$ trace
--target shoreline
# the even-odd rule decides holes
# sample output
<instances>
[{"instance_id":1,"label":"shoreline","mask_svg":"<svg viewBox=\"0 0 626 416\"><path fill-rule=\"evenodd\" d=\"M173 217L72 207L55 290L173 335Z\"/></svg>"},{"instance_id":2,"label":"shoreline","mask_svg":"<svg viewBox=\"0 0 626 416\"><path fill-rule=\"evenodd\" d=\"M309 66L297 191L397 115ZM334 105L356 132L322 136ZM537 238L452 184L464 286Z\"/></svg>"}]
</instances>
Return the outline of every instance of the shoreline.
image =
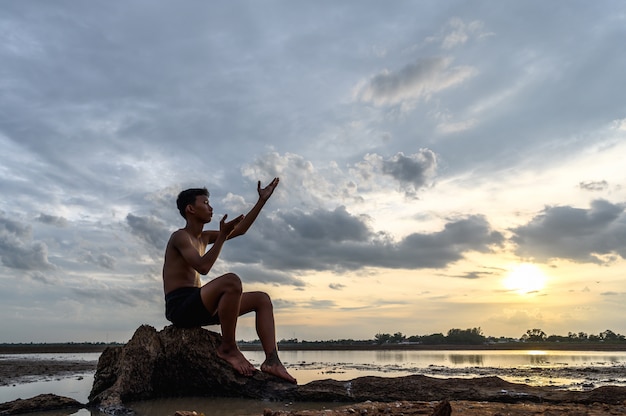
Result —
<instances>
[{"instance_id":1,"label":"shoreline","mask_svg":"<svg viewBox=\"0 0 626 416\"><path fill-rule=\"evenodd\" d=\"M393 350L416 351L509 351L517 350L524 351L546 350L551 351L626 351L626 343L613 344L595 343L514 343L491 344L471 345L446 344L438 345L412 344L361 345L346 345L286 344L278 344L279 351L313 351L317 350L324 351L341 351L345 350L364 351ZM243 351L258 351L262 350L260 345L250 345L243 344L239 347Z\"/></svg>"},{"instance_id":2,"label":"shoreline","mask_svg":"<svg viewBox=\"0 0 626 416\"><path fill-rule=\"evenodd\" d=\"M470 345L446 344L437 345L415 344L391 344L379 345L369 344L365 345L361 344L350 345L346 344L335 344L313 343L299 344L279 343L278 348L282 351L365 351L393 350L418 351L474 351L509 351L513 350L530 351L542 350L553 351L626 351L626 343L575 343L537 342L533 343L525 342L512 342L510 343ZM109 347L123 347L123 343L97 344L51 343L49 344L0 344L0 355L51 353L100 353ZM261 344L251 344L240 341L239 348L243 351L262 351Z\"/></svg>"}]
</instances>

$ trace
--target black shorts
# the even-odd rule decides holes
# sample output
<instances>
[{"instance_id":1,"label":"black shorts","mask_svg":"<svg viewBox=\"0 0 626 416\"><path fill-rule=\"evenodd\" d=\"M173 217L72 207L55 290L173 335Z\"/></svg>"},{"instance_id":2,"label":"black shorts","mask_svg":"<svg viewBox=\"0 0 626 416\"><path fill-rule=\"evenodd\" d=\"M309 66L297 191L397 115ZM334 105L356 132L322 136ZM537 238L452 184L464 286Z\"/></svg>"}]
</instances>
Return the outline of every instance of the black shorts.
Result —
<instances>
[{"instance_id":1,"label":"black shorts","mask_svg":"<svg viewBox=\"0 0 626 416\"><path fill-rule=\"evenodd\" d=\"M202 302L200 292L201 288L197 287L183 287L174 290L165 295L166 307L166 318L176 326L186 328L215 325L220 323L217 312L213 315L205 308Z\"/></svg>"}]
</instances>

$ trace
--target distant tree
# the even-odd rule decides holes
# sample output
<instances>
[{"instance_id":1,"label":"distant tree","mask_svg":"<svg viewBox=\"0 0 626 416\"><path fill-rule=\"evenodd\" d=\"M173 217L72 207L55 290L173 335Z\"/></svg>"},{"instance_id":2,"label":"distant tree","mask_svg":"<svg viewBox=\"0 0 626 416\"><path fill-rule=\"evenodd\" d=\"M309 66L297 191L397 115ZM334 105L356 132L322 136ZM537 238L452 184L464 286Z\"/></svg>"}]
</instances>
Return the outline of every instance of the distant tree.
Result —
<instances>
[{"instance_id":1,"label":"distant tree","mask_svg":"<svg viewBox=\"0 0 626 416\"><path fill-rule=\"evenodd\" d=\"M477 328L465 329L465 330L453 328L449 330L446 338L447 343L452 344L481 344L485 342L485 338L482 333L482 331L479 327Z\"/></svg>"},{"instance_id":2,"label":"distant tree","mask_svg":"<svg viewBox=\"0 0 626 416\"><path fill-rule=\"evenodd\" d=\"M282 340L278 341L278 344L296 344L298 343L298 339L297 338L293 338L291 339L280 339Z\"/></svg>"},{"instance_id":3,"label":"distant tree","mask_svg":"<svg viewBox=\"0 0 626 416\"><path fill-rule=\"evenodd\" d=\"M620 336L612 331L607 329L608 330L606 330L599 334L600 338L606 341L616 341L620 339Z\"/></svg>"},{"instance_id":4,"label":"distant tree","mask_svg":"<svg viewBox=\"0 0 626 416\"><path fill-rule=\"evenodd\" d=\"M527 342L542 342L546 340L546 336L545 332L540 329L529 329L523 336L522 334L521 340Z\"/></svg>"},{"instance_id":5,"label":"distant tree","mask_svg":"<svg viewBox=\"0 0 626 416\"><path fill-rule=\"evenodd\" d=\"M445 344L446 342L446 337L441 333L436 333L434 334L422 336L419 338L421 343L428 345L438 345Z\"/></svg>"},{"instance_id":6,"label":"distant tree","mask_svg":"<svg viewBox=\"0 0 626 416\"><path fill-rule=\"evenodd\" d=\"M565 336L557 335L551 335L546 338L547 343L548 342L566 342L570 341L570 338Z\"/></svg>"},{"instance_id":7,"label":"distant tree","mask_svg":"<svg viewBox=\"0 0 626 416\"><path fill-rule=\"evenodd\" d=\"M374 339L377 344L380 345L387 343L390 341L392 336L390 334L386 333L379 333L375 335Z\"/></svg>"},{"instance_id":8,"label":"distant tree","mask_svg":"<svg viewBox=\"0 0 626 416\"><path fill-rule=\"evenodd\" d=\"M407 337L400 332L396 332L390 339L390 342L395 343L399 343L403 342L406 338Z\"/></svg>"}]
</instances>

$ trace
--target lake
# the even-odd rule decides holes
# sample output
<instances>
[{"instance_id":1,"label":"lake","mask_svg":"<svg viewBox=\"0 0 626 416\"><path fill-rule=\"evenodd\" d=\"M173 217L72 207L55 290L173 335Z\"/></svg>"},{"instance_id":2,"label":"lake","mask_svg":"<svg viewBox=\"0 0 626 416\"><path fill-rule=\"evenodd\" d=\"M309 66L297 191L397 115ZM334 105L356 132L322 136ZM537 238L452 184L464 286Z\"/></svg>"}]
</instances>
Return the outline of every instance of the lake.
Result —
<instances>
[{"instance_id":1,"label":"lake","mask_svg":"<svg viewBox=\"0 0 626 416\"><path fill-rule=\"evenodd\" d=\"M421 374L434 377L475 377L495 375L507 381L572 390L584 390L606 385L626 386L626 351L542 351L508 350L504 351L482 350L462 351L390 350L340 351L323 350L319 351L281 351L281 359L300 384L323 379L348 380L363 376L393 377L416 374ZM195 410L209 416L260 414L266 406L276 409L282 406L288 409L320 409L338 404L313 403L266 403L253 400L197 398L154 400L129 404L139 415L170 416L177 410ZM73 398L85 404L93 382L93 371L68 377L46 380L41 380L9 386L0 386L0 403L44 393L52 393ZM99 353L80 354L37 354L0 356L0 360L6 357L14 358L97 361ZM261 351L244 351L245 356L258 367L265 358ZM72 414L78 416L94 416L100 413L82 410Z\"/></svg>"}]
</instances>

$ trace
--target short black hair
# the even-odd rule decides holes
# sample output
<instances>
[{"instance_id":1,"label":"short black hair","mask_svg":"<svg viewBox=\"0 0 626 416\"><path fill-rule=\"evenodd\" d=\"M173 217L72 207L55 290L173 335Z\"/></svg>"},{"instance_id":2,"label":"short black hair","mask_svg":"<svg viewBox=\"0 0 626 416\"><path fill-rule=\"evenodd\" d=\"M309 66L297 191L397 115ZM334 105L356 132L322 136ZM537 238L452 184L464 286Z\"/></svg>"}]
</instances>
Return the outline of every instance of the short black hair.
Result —
<instances>
[{"instance_id":1,"label":"short black hair","mask_svg":"<svg viewBox=\"0 0 626 416\"><path fill-rule=\"evenodd\" d=\"M187 189L179 193L176 201L177 207L182 217L186 219L186 205L194 204L197 196L204 196L209 197L209 193L206 187L202 188L193 188Z\"/></svg>"}]
</instances>

